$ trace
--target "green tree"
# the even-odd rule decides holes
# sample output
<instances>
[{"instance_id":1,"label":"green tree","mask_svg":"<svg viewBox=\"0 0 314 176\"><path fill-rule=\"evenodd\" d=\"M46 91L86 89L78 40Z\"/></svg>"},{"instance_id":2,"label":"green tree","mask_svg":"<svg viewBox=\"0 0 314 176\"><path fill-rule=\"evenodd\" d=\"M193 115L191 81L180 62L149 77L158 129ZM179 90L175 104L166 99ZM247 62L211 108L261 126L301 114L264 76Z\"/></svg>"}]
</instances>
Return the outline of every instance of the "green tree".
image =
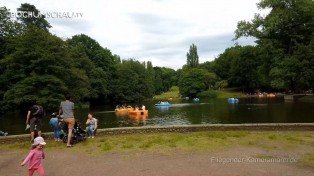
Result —
<instances>
[{"instance_id":1,"label":"green tree","mask_svg":"<svg viewBox=\"0 0 314 176\"><path fill-rule=\"evenodd\" d=\"M193 44L190 47L189 52L187 54L187 65L192 68L193 68L197 67L199 63L199 59L197 51L197 46Z\"/></svg>"},{"instance_id":2,"label":"green tree","mask_svg":"<svg viewBox=\"0 0 314 176\"><path fill-rule=\"evenodd\" d=\"M78 101L82 100L89 96L89 81L85 73L81 70L73 66L73 59L71 58L67 49L67 44L59 38L41 29L33 27L29 27L23 35L16 37L9 47L15 48L14 51L1 60L0 69L3 74L0 75L1 91L4 97L1 103L3 110L10 110L19 107L25 107L35 101L41 102L46 107L56 109L58 106L57 100L59 101L63 99L63 95L68 92ZM24 86L26 90L22 90Z\"/></svg>"},{"instance_id":3,"label":"green tree","mask_svg":"<svg viewBox=\"0 0 314 176\"><path fill-rule=\"evenodd\" d=\"M148 74L148 70L144 66L144 65L137 61L131 59L129 60L125 60L120 64L116 64L116 71L112 76L111 93L111 99L115 102L126 102L124 101L133 102L139 102L147 98L152 97L153 93L153 88L149 80Z\"/></svg>"},{"instance_id":4,"label":"green tree","mask_svg":"<svg viewBox=\"0 0 314 176\"><path fill-rule=\"evenodd\" d=\"M10 14L10 10L9 10L5 7L1 7L0 10L0 49L1 47L0 54L0 59L4 58L5 55L10 52L9 49L8 47L7 49L7 45L12 39L13 38L23 33L22 26L22 25L10 17L12 16L8 15Z\"/></svg>"},{"instance_id":5,"label":"green tree","mask_svg":"<svg viewBox=\"0 0 314 176\"><path fill-rule=\"evenodd\" d=\"M66 42L71 46L73 53L73 58L76 58L75 63L77 64L76 67L83 69L86 73L90 82L90 91L89 89L90 94L89 101L91 105L97 104L101 104L105 103L110 92L109 84L111 84L111 80L109 79L112 75L114 71L114 64L119 63L119 56L113 56L110 50L104 48L95 40L88 36L84 34L79 34L81 35L76 35L71 38Z\"/></svg>"},{"instance_id":6,"label":"green tree","mask_svg":"<svg viewBox=\"0 0 314 176\"><path fill-rule=\"evenodd\" d=\"M154 67L155 76L154 78L154 82L155 94L160 94L165 91L164 90L162 75L162 71L160 67Z\"/></svg>"},{"instance_id":7,"label":"green tree","mask_svg":"<svg viewBox=\"0 0 314 176\"><path fill-rule=\"evenodd\" d=\"M110 50L102 47L97 41L88 36L84 34L79 34L81 35L76 35L67 41L71 46L79 48L81 51L85 52L85 53L90 60L96 65L94 66L100 67L106 72L108 73L113 70L113 66L117 56L113 56Z\"/></svg>"},{"instance_id":8,"label":"green tree","mask_svg":"<svg viewBox=\"0 0 314 176\"><path fill-rule=\"evenodd\" d=\"M39 10L33 5L26 3L24 3L17 9L20 14L17 18L18 22L19 21L26 27L35 26L38 28L45 30L47 32L50 30L48 29L52 27L51 26L45 18L45 16L41 14Z\"/></svg>"},{"instance_id":9,"label":"green tree","mask_svg":"<svg viewBox=\"0 0 314 176\"><path fill-rule=\"evenodd\" d=\"M258 4L258 9L270 9L270 13L264 17L260 14L256 14L254 19L250 22L246 21L240 21L235 32L236 39L243 36L246 37L251 36L256 38L258 46L261 50L261 58L263 62L259 69L259 76L261 77L264 84L270 83L273 88L279 88L296 92L311 88L311 82L312 80L309 75L313 75L312 71L310 71L312 64L311 58L299 53L302 51L310 52L314 38L314 2L311 0L261 0ZM305 70L301 67L305 66ZM299 79L301 75L303 79Z\"/></svg>"},{"instance_id":10,"label":"green tree","mask_svg":"<svg viewBox=\"0 0 314 176\"><path fill-rule=\"evenodd\" d=\"M209 84L211 83L210 79L211 79L213 75L206 71L207 70L197 68L193 68L191 69L187 69L182 71L179 81L179 86L180 94L183 96L192 97L196 97L198 93L200 93L207 90L209 88Z\"/></svg>"},{"instance_id":11,"label":"green tree","mask_svg":"<svg viewBox=\"0 0 314 176\"><path fill-rule=\"evenodd\" d=\"M234 61L236 59L240 57L240 52L241 46L237 46L229 48L228 48L214 60L214 63L213 67L214 73L216 73L219 78L223 80L228 80L232 75L231 70L232 64Z\"/></svg>"},{"instance_id":12,"label":"green tree","mask_svg":"<svg viewBox=\"0 0 314 176\"><path fill-rule=\"evenodd\" d=\"M247 46L239 49L240 53L239 57L234 59L233 60L231 64L231 76L230 76L228 81L231 86L238 87L242 87L244 91L245 90L253 90L259 87L259 79L258 75L257 68L260 64L259 65L258 53L258 49L255 47L251 46Z\"/></svg>"},{"instance_id":13,"label":"green tree","mask_svg":"<svg viewBox=\"0 0 314 176\"><path fill-rule=\"evenodd\" d=\"M154 67L155 73L155 94L160 94L169 90L172 86L177 85L178 79L178 77L176 71L170 68L162 67Z\"/></svg>"},{"instance_id":14,"label":"green tree","mask_svg":"<svg viewBox=\"0 0 314 176\"><path fill-rule=\"evenodd\" d=\"M150 93L151 95L155 94L155 88L154 83L155 75L155 71L154 69L151 61L147 61L146 68L147 75L146 77L147 83L149 87L149 90L152 92Z\"/></svg>"}]
</instances>

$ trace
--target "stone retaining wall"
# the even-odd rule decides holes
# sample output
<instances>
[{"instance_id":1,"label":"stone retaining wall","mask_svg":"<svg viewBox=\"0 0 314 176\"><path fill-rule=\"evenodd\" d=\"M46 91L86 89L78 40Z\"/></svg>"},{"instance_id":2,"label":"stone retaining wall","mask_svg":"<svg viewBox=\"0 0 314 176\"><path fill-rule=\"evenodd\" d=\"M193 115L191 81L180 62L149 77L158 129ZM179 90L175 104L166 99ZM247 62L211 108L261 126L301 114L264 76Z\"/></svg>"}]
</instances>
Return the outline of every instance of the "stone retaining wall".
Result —
<instances>
[{"instance_id":1,"label":"stone retaining wall","mask_svg":"<svg viewBox=\"0 0 314 176\"><path fill-rule=\"evenodd\" d=\"M97 131L97 135L110 135L129 134L133 134L138 133L143 134L150 133L173 132L177 132L184 133L202 131L225 131L240 130L249 131L253 130L258 131L314 131L314 123L279 123L275 124L270 124L215 124L193 125L187 125L165 126L154 126L132 127L115 128L99 129ZM7 143L19 141L26 141L30 140L30 134L21 134L23 135L0 136L0 143ZM42 134L45 139L51 139L54 137L52 132Z\"/></svg>"}]
</instances>

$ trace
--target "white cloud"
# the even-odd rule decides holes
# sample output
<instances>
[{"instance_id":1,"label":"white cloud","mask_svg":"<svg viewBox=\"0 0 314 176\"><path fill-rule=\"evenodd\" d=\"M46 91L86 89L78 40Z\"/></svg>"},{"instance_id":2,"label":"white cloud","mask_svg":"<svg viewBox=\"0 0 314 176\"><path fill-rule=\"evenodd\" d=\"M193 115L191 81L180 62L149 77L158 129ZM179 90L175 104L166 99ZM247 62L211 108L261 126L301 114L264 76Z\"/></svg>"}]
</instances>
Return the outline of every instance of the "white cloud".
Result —
<instances>
[{"instance_id":1,"label":"white cloud","mask_svg":"<svg viewBox=\"0 0 314 176\"><path fill-rule=\"evenodd\" d=\"M198 46L200 59L201 62L212 60L226 49L234 44L231 40L238 21L243 20L251 20L258 11L256 5L259 0L240 0L236 1L228 0L134 0L104 0L82 1L73 0L63 1L47 0L43 1L31 0L11 0L9 1L3 1L2 4L13 11L25 2L35 5L37 9L43 12L69 12L82 13L84 17L78 18L51 18L47 19L53 27L51 32L61 37L70 37L74 35L83 33L95 39L103 46L111 50L115 54L119 54L123 59L134 58L143 61L151 60L154 66L163 66L175 68L181 68L186 61L186 53L193 42ZM247 40L247 42L252 44L252 40Z\"/></svg>"}]
</instances>

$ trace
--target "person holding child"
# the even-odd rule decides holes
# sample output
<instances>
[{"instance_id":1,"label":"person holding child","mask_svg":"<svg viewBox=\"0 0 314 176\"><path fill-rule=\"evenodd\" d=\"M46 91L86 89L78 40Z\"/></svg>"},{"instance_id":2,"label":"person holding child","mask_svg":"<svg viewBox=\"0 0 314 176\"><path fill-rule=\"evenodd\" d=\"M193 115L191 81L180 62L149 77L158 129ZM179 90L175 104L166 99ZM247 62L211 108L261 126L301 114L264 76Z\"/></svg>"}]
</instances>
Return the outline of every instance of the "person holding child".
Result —
<instances>
[{"instance_id":1,"label":"person holding child","mask_svg":"<svg viewBox=\"0 0 314 176\"><path fill-rule=\"evenodd\" d=\"M89 136L89 138L94 138L96 129L97 129L97 119L93 117L93 116L90 112L88 115L88 118L86 122L86 125L88 125L86 129L87 132Z\"/></svg>"},{"instance_id":2,"label":"person holding child","mask_svg":"<svg viewBox=\"0 0 314 176\"><path fill-rule=\"evenodd\" d=\"M32 145L32 148L27 156L21 164L21 166L24 166L27 162L28 164L28 166L29 176L33 176L33 175L36 170L39 176L44 176L44 169L42 163L42 159L46 158L43 150L44 145L47 145L42 137L36 137Z\"/></svg>"}]
</instances>

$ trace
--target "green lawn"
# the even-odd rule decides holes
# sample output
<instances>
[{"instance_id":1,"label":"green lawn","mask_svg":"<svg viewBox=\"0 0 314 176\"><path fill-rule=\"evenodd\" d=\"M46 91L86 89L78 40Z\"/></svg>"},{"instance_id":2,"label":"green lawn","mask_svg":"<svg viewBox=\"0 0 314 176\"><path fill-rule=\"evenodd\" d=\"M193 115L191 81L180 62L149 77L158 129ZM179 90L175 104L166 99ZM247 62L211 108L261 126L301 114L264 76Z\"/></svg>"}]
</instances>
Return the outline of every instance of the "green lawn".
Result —
<instances>
[{"instance_id":1,"label":"green lawn","mask_svg":"<svg viewBox=\"0 0 314 176\"><path fill-rule=\"evenodd\" d=\"M314 132L302 131L288 131L283 132L271 131L209 131L205 132L183 133L166 133L144 134L132 134L109 136L97 136L93 139L87 139L87 141L76 144L71 150L77 152L95 155L110 153L122 153L127 152L129 153L141 151L148 151L166 154L170 154L176 151L199 152L210 152L225 151L234 147L238 147L257 148L268 151L292 151L296 150L301 152L305 149L306 153L302 154L299 164L303 166L314 166ZM31 144L28 142L15 142L17 143L5 144L1 144L1 148L10 150L15 149L29 149ZM60 142L55 142L51 140L47 140L46 150L57 150L65 148L65 144ZM258 156L261 157L270 157L268 156Z\"/></svg>"},{"instance_id":2,"label":"green lawn","mask_svg":"<svg viewBox=\"0 0 314 176\"><path fill-rule=\"evenodd\" d=\"M305 96L298 99L298 101L307 102L314 103L314 96L312 95L307 95L309 96Z\"/></svg>"},{"instance_id":3,"label":"green lawn","mask_svg":"<svg viewBox=\"0 0 314 176\"><path fill-rule=\"evenodd\" d=\"M215 98L232 98L230 97L234 98L238 98L244 96L244 94L242 92L229 90L215 90L213 91L217 93L217 97Z\"/></svg>"},{"instance_id":4,"label":"green lawn","mask_svg":"<svg viewBox=\"0 0 314 176\"><path fill-rule=\"evenodd\" d=\"M160 95L156 95L152 98L155 100L168 100L170 98L180 98L181 96L179 92L179 87L175 86L173 86L173 88L172 86L168 92L165 92Z\"/></svg>"}]
</instances>

